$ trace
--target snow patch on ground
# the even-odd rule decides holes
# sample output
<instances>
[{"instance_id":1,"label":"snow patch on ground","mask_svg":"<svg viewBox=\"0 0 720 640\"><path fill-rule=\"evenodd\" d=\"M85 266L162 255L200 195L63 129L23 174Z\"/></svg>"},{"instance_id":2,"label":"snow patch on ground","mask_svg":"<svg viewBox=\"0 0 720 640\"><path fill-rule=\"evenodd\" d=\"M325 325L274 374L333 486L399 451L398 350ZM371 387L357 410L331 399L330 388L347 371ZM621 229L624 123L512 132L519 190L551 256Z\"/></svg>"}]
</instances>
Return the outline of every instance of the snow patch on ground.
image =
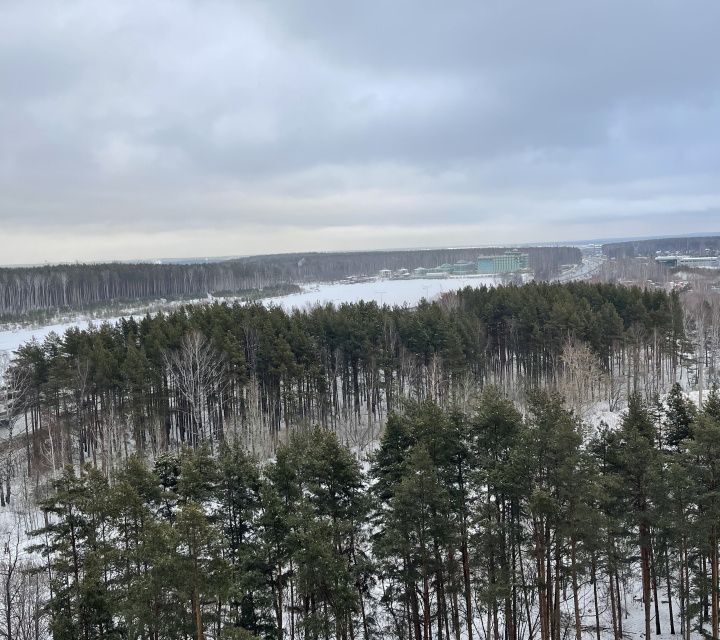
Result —
<instances>
[{"instance_id":1,"label":"snow patch on ground","mask_svg":"<svg viewBox=\"0 0 720 640\"><path fill-rule=\"evenodd\" d=\"M620 427L624 411L624 407L618 410L612 411L607 408L607 401L602 401L590 408L583 416L584 422L589 426L594 434L601 426L605 425L614 430Z\"/></svg>"}]
</instances>

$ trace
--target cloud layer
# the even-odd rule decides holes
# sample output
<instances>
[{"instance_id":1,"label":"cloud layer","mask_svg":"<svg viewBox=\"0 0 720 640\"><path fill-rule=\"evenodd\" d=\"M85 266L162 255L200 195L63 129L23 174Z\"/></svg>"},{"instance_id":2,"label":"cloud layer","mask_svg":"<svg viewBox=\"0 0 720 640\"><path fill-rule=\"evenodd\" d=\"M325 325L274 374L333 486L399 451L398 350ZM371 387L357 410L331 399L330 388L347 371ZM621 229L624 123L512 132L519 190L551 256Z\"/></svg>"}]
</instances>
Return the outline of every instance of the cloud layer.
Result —
<instances>
[{"instance_id":1,"label":"cloud layer","mask_svg":"<svg viewBox=\"0 0 720 640\"><path fill-rule=\"evenodd\" d=\"M0 7L0 263L358 248L558 240L584 237L720 230L720 43L716 34L720 3L656 0L584 2L434 2L366 0L357 4L323 0L277 3L224 0L5 0Z\"/></svg>"}]
</instances>

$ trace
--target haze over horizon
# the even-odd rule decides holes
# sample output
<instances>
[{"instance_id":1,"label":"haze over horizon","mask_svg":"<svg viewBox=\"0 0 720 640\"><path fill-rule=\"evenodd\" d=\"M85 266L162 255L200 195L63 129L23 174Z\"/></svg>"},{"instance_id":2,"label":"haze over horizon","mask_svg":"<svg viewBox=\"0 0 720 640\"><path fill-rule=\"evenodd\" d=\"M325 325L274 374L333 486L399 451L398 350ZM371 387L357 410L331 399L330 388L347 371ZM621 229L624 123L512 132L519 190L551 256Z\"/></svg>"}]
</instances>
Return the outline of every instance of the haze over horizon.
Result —
<instances>
[{"instance_id":1,"label":"haze over horizon","mask_svg":"<svg viewBox=\"0 0 720 640\"><path fill-rule=\"evenodd\" d=\"M425 246L537 243L602 237L686 234L716 230L720 212L720 68L710 62L720 56L717 34L719 3L637 2L472 3L385 2L270 4L257 1L137 0L9 0L0 5L0 256L1 264L117 260Z\"/></svg>"}]
</instances>

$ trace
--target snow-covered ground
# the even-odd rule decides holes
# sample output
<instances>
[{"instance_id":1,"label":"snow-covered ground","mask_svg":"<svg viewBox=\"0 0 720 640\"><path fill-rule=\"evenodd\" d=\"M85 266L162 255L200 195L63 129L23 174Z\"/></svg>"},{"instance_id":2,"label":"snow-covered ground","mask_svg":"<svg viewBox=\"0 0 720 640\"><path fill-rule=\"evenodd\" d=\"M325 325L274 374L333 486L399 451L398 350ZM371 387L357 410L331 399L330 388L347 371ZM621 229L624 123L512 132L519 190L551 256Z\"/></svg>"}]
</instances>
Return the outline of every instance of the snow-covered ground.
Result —
<instances>
[{"instance_id":1,"label":"snow-covered ground","mask_svg":"<svg viewBox=\"0 0 720 640\"><path fill-rule=\"evenodd\" d=\"M434 299L443 293L469 287L492 286L496 284L496 278L488 276L465 277L434 279L378 280L348 284L342 283L322 284L309 286L303 292L274 298L265 299L263 303L278 305L289 311L294 308L302 309L320 304L332 303L336 305L361 301L375 301L381 304L414 306L422 299Z\"/></svg>"},{"instance_id":2,"label":"snow-covered ground","mask_svg":"<svg viewBox=\"0 0 720 640\"><path fill-rule=\"evenodd\" d=\"M317 305L329 303L337 304L374 300L380 304L415 306L422 298L433 299L446 292L457 290L467 287L494 286L498 281L492 276L473 277L465 277L434 279L380 280L347 284L343 283L328 283L309 285L300 293L268 298L261 301L267 305L276 305L288 310L295 308L303 309ZM38 327L19 327L0 331L0 352L12 351L34 338L41 342L52 332L62 334L71 327L87 328L90 323L115 322L119 318L96 319L78 318L64 322ZM223 301L223 297L215 299L204 299L197 302L206 302L214 300ZM172 303L168 308L176 307L183 303Z\"/></svg>"},{"instance_id":3,"label":"snow-covered ground","mask_svg":"<svg viewBox=\"0 0 720 640\"><path fill-rule=\"evenodd\" d=\"M88 327L91 321L86 319L78 319L66 322L38 327L19 327L0 331L0 352L15 350L21 345L35 338L39 341L43 340L52 332L63 334L65 330L71 327L77 327L83 329ZM112 322L114 318L107 321Z\"/></svg>"}]
</instances>

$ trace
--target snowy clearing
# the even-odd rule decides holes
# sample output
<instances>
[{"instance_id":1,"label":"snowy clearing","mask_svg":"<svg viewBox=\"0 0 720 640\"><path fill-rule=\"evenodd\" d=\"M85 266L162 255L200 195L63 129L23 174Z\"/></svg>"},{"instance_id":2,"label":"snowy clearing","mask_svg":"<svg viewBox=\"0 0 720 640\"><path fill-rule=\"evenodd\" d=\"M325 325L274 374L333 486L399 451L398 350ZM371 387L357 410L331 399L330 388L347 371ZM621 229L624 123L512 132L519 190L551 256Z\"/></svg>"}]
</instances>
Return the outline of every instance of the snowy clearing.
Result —
<instances>
[{"instance_id":1,"label":"snowy clearing","mask_svg":"<svg viewBox=\"0 0 720 640\"><path fill-rule=\"evenodd\" d=\"M469 287L494 286L497 282L496 278L489 276L466 277L433 279L378 280L348 284L338 283L309 285L304 292L262 300L266 304L278 305L287 310L304 308L331 303L335 305L362 301L375 301L379 304L385 304L393 306L414 306L424 298L431 300L444 293Z\"/></svg>"},{"instance_id":2,"label":"snowy clearing","mask_svg":"<svg viewBox=\"0 0 720 640\"><path fill-rule=\"evenodd\" d=\"M80 319L67 322L37 327L21 327L0 331L0 352L5 351L13 351L23 344L30 341L34 338L40 341L44 340L47 336L54 332L61 335L68 329L72 327L77 327L81 329L85 329L91 324L91 320L78 318ZM116 319L109 319L108 322L112 322Z\"/></svg>"}]
</instances>

